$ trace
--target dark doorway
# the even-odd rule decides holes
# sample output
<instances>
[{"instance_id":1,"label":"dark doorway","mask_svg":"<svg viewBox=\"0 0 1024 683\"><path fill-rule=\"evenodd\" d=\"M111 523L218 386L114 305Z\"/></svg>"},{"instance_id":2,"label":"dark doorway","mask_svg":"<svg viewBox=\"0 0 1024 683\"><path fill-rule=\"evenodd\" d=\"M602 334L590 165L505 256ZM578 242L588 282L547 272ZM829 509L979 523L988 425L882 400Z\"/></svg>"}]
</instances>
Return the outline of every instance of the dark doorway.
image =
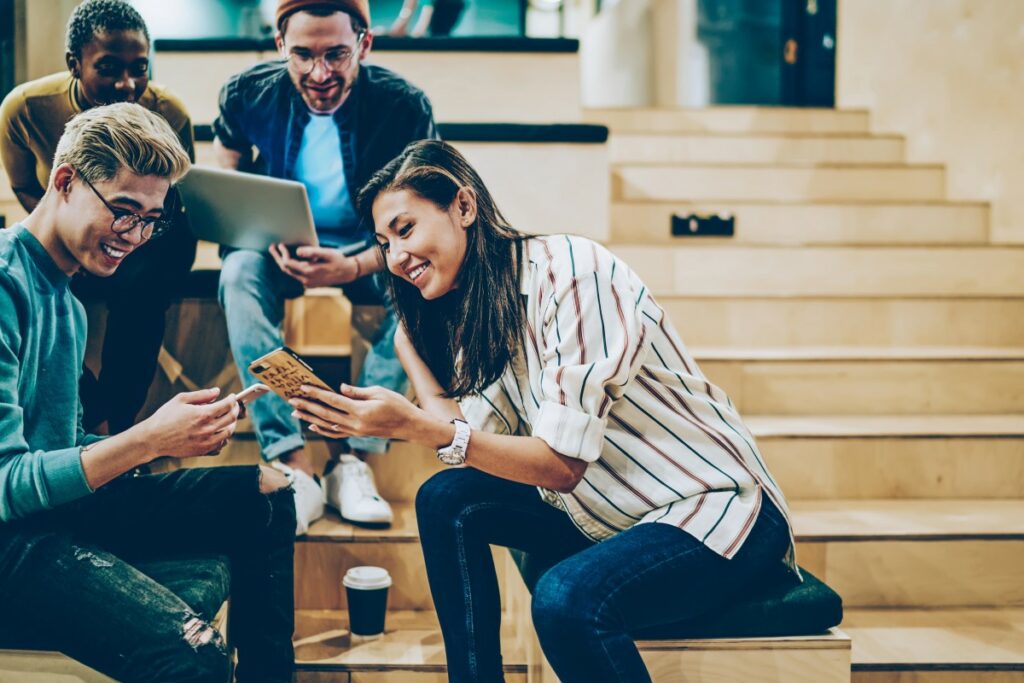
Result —
<instances>
[{"instance_id":1,"label":"dark doorway","mask_svg":"<svg viewBox=\"0 0 1024 683\"><path fill-rule=\"evenodd\" d=\"M830 107L834 105L834 88L836 0L698 0L698 39L707 51L709 78L709 105L776 105Z\"/></svg>"},{"instance_id":2,"label":"dark doorway","mask_svg":"<svg viewBox=\"0 0 1024 683\"><path fill-rule=\"evenodd\" d=\"M15 0L0 0L0 100L15 87Z\"/></svg>"}]
</instances>

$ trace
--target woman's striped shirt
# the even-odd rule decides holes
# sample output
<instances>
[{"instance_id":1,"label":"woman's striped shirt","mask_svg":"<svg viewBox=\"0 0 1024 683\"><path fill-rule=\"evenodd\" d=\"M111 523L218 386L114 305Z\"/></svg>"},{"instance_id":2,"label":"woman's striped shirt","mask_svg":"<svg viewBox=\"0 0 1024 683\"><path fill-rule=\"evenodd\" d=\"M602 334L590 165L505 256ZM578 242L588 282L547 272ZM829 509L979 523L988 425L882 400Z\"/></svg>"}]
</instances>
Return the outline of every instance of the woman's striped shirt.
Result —
<instances>
[{"instance_id":1,"label":"woman's striped shirt","mask_svg":"<svg viewBox=\"0 0 1024 683\"><path fill-rule=\"evenodd\" d=\"M676 525L722 556L730 558L739 550L757 518L763 495L768 495L788 519L788 508L751 435L726 394L707 379L690 356L665 313L633 270L603 247L585 238L562 235L528 239L523 248L521 291L525 306L524 354L520 354L493 386L461 401L463 412L474 429L540 437L558 453L590 462L581 483L569 494L540 489L545 500L566 511L583 533L600 541L639 523L655 522ZM786 561L796 570L792 545Z\"/></svg>"}]
</instances>

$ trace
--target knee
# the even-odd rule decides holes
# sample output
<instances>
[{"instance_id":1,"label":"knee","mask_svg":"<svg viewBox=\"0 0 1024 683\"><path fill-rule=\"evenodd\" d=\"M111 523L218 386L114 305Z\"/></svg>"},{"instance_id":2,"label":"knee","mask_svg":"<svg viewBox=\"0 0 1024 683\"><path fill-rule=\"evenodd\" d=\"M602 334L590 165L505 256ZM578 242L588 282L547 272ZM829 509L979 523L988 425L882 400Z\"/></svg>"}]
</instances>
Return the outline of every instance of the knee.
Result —
<instances>
[{"instance_id":1,"label":"knee","mask_svg":"<svg viewBox=\"0 0 1024 683\"><path fill-rule=\"evenodd\" d=\"M434 475L423 484L417 492L415 504L418 523L422 527L427 524L455 520L468 503L464 492L472 490L472 479L475 471L467 468L446 469Z\"/></svg>"},{"instance_id":2,"label":"knee","mask_svg":"<svg viewBox=\"0 0 1024 683\"><path fill-rule=\"evenodd\" d=\"M223 304L225 297L240 292L250 290L258 286L262 274L267 265L266 261L268 257L261 253L249 250L239 250L231 252L224 256L219 277L218 290L219 298Z\"/></svg>"},{"instance_id":3,"label":"knee","mask_svg":"<svg viewBox=\"0 0 1024 683\"><path fill-rule=\"evenodd\" d=\"M230 657L221 633L206 621L195 615L187 615L176 638L150 650L138 652L138 658L130 657L121 675L126 681L158 681L171 680L192 683L228 683L230 671Z\"/></svg>"},{"instance_id":4,"label":"knee","mask_svg":"<svg viewBox=\"0 0 1024 683\"><path fill-rule=\"evenodd\" d=\"M559 638L571 633L576 633L590 625L597 624L600 620L600 611L602 607L602 598L594 593L593 588L587 584L587 577L560 565L557 565L541 576L534 588L531 604L532 616L535 628L542 642L547 638Z\"/></svg>"}]
</instances>

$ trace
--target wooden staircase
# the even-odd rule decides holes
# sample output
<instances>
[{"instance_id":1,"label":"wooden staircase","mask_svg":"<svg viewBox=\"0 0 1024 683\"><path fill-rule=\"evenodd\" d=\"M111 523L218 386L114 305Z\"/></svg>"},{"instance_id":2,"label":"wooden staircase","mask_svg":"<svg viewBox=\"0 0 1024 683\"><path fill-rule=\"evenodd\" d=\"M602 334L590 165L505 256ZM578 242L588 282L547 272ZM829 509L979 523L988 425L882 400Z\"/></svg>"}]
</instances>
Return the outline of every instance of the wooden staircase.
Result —
<instances>
[{"instance_id":1,"label":"wooden staircase","mask_svg":"<svg viewBox=\"0 0 1024 683\"><path fill-rule=\"evenodd\" d=\"M728 391L748 422L792 507L800 562L843 595L847 613L841 631L804 638L645 642L640 649L658 681L837 681L864 683L1024 683L1024 289L1024 249L988 242L988 205L946 200L944 168L905 164L903 138L871 133L869 112L732 107L701 110L591 110L583 118L610 126L610 247L643 276L710 378ZM397 443L389 454L370 458L383 496L395 503L396 523L388 530L358 529L329 516L299 541L296 556L298 682L308 683L435 683L446 679L443 647L426 581L412 506L417 486L440 467L431 452ZM223 332L215 301L188 300L176 309L167 344L195 381L235 384L218 337L198 330ZM380 564L394 575L386 637L378 641L352 645L345 624L345 597L340 582L347 567ZM504 589L506 681L551 681L529 625L528 596L506 552L494 554ZM346 303L331 292L317 292L292 307L288 340L311 356L347 355ZM672 238L671 216L730 213L737 224L734 238ZM258 447L248 426L219 457L188 462L194 466L259 462ZM151 404L184 387L166 382L154 387ZM309 445L319 460L327 459L326 444L314 436ZM0 680L10 659L0 655Z\"/></svg>"}]
</instances>

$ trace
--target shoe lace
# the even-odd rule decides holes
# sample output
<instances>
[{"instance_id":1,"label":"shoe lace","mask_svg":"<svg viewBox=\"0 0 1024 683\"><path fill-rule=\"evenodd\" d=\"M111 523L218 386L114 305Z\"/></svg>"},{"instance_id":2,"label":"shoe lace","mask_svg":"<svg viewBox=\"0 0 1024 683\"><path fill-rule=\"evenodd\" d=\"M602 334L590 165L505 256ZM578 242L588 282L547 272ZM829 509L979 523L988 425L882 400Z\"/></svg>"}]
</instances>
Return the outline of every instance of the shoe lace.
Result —
<instances>
[{"instance_id":1,"label":"shoe lace","mask_svg":"<svg viewBox=\"0 0 1024 683\"><path fill-rule=\"evenodd\" d=\"M360 494L364 497L375 498L379 497L369 467L365 467L354 468L352 473L356 487ZM347 472L345 476L349 476Z\"/></svg>"}]
</instances>

